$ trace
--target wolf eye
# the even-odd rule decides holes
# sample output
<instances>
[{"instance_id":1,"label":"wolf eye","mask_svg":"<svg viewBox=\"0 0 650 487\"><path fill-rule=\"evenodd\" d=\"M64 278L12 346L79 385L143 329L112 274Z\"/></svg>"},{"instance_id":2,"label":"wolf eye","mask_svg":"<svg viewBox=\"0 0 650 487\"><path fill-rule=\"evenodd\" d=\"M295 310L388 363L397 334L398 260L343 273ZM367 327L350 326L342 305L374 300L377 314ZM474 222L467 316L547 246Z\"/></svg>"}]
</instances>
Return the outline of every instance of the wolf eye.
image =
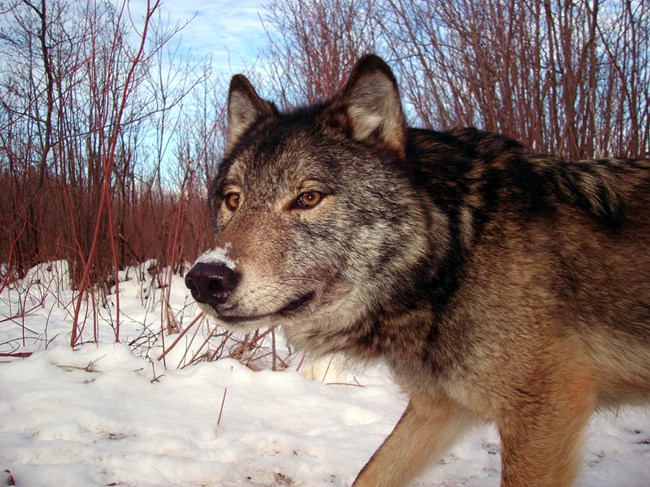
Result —
<instances>
[{"instance_id":1,"label":"wolf eye","mask_svg":"<svg viewBox=\"0 0 650 487\"><path fill-rule=\"evenodd\" d=\"M225 195L224 201L227 208L232 212L234 212L240 205L241 201L240 194L238 193L229 193Z\"/></svg>"},{"instance_id":2,"label":"wolf eye","mask_svg":"<svg viewBox=\"0 0 650 487\"><path fill-rule=\"evenodd\" d=\"M318 205L323 198L323 194L317 191L310 191L300 194L299 197L295 201L292 206L292 208L310 209Z\"/></svg>"}]
</instances>

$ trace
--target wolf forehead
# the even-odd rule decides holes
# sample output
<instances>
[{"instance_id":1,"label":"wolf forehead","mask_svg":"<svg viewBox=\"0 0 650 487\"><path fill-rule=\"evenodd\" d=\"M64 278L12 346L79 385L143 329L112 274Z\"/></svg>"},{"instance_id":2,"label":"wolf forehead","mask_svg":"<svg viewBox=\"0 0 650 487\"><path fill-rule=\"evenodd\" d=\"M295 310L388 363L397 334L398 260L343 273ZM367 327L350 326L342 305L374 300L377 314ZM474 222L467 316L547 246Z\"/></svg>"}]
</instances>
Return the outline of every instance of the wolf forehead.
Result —
<instances>
[{"instance_id":1,"label":"wolf forehead","mask_svg":"<svg viewBox=\"0 0 650 487\"><path fill-rule=\"evenodd\" d=\"M349 139L343 132L335 130L318 120L317 114L305 114L293 112L286 114L277 114L273 121L260 121L244 134L230 153L223 160L210 191L211 197L220 197L228 186L235 186L242 190L266 191L272 193L264 196L277 196L286 192L307 189L302 187L305 183L318 182L325 190L334 191L341 188L341 178L345 177L349 181L364 179L368 177L379 178L384 169L365 151L359 151L359 143ZM352 160L363 158L363 164L346 164Z\"/></svg>"},{"instance_id":2,"label":"wolf forehead","mask_svg":"<svg viewBox=\"0 0 650 487\"><path fill-rule=\"evenodd\" d=\"M298 181L308 173L321 179L334 179L332 175L340 172L341 166L338 156L344 151L342 147L337 147L322 138L307 133L303 130L296 129L292 135L286 131L269 128L263 133L253 134L240 144L239 150L223 161L218 176L226 182L233 182L244 186L252 180L256 182L259 178L263 178L265 182L274 181L278 183Z\"/></svg>"}]
</instances>

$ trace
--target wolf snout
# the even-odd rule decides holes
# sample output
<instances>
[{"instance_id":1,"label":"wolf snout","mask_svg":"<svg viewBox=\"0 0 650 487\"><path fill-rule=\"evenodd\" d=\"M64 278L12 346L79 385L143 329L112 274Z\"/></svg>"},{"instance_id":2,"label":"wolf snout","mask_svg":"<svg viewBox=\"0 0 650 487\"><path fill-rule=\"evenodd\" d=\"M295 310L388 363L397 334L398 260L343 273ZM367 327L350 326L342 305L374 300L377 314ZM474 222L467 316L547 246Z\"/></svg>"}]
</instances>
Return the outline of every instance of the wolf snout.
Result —
<instances>
[{"instance_id":1,"label":"wolf snout","mask_svg":"<svg viewBox=\"0 0 650 487\"><path fill-rule=\"evenodd\" d=\"M214 307L225 303L229 296L236 287L239 280L239 274L223 263L208 263L203 262L195 264L185 277L185 285L191 292L193 297L197 302L207 304Z\"/></svg>"}]
</instances>

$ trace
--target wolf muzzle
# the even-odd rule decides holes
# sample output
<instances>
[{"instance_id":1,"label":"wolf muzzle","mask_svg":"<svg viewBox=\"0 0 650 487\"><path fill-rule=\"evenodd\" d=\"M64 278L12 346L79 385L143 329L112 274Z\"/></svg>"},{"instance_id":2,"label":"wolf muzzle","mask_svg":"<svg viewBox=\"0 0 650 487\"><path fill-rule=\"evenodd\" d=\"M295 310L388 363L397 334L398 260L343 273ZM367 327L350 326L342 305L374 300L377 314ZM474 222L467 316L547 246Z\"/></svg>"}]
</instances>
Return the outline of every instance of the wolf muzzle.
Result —
<instances>
[{"instance_id":1,"label":"wolf muzzle","mask_svg":"<svg viewBox=\"0 0 650 487\"><path fill-rule=\"evenodd\" d=\"M197 302L209 305L214 308L225 303L230 295L236 289L240 275L223 263L208 263L202 262L195 265L188 273L185 278L185 285L190 290L193 297Z\"/></svg>"}]
</instances>

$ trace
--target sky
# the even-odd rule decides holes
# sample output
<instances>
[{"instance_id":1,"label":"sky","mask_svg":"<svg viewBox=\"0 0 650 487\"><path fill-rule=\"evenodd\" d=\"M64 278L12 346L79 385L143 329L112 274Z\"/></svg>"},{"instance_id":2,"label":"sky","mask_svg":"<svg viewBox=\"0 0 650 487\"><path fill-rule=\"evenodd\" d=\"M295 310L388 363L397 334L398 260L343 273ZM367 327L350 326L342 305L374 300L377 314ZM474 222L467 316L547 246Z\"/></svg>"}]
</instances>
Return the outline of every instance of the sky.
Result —
<instances>
[{"instance_id":1,"label":"sky","mask_svg":"<svg viewBox=\"0 0 650 487\"><path fill-rule=\"evenodd\" d=\"M161 24L186 26L173 39L180 42L183 49L190 50L195 59L212 58L213 64L216 70L231 73L238 72L252 67L261 52L265 49L268 40L263 22L265 15L265 5L270 4L269 0L161 0L159 11ZM132 21L138 31L141 31L148 3L155 4L154 0L109 0L119 12L126 1L125 19ZM6 20L12 19L13 15L4 15L11 11L4 8L14 3L0 1L0 26L4 25ZM30 9L22 5L23 11L35 15Z\"/></svg>"},{"instance_id":2,"label":"sky","mask_svg":"<svg viewBox=\"0 0 650 487\"><path fill-rule=\"evenodd\" d=\"M171 30L176 25L183 27L166 45L162 60L162 70L173 72L184 64L184 60L191 61L187 64L196 66L195 74L200 74L206 65L205 61L210 60L210 80L219 80L219 85L226 88L232 75L239 73L249 74L254 71L261 72L264 61L261 59L268 44L268 38L265 28L272 29L270 25L265 26L263 21L266 15L265 6L269 0L162 0L158 13L160 17L154 22L163 30ZM136 31L141 32L147 5L147 0L127 0L128 16L136 26ZM165 159L174 171L178 168L173 143L167 146ZM175 59L175 67L170 67L168 53L173 52L178 45L179 51ZM111 0L120 10L125 0ZM153 134L145 135L145 140L155 144ZM188 97L184 102L186 106L192 103L193 97ZM167 136L173 142L173 133L168 131ZM173 83L181 81L172 75ZM134 38L133 42L137 43L140 39ZM222 102L225 104L225 90Z\"/></svg>"},{"instance_id":3,"label":"sky","mask_svg":"<svg viewBox=\"0 0 650 487\"><path fill-rule=\"evenodd\" d=\"M189 22L179 35L182 48L189 49L195 58L202 59L212 57L214 71L232 74L252 68L260 54L267 46L267 38L262 20L264 16L264 0L165 0L160 9L164 19L168 17L172 24ZM131 9L137 8L143 0L131 1Z\"/></svg>"}]
</instances>

